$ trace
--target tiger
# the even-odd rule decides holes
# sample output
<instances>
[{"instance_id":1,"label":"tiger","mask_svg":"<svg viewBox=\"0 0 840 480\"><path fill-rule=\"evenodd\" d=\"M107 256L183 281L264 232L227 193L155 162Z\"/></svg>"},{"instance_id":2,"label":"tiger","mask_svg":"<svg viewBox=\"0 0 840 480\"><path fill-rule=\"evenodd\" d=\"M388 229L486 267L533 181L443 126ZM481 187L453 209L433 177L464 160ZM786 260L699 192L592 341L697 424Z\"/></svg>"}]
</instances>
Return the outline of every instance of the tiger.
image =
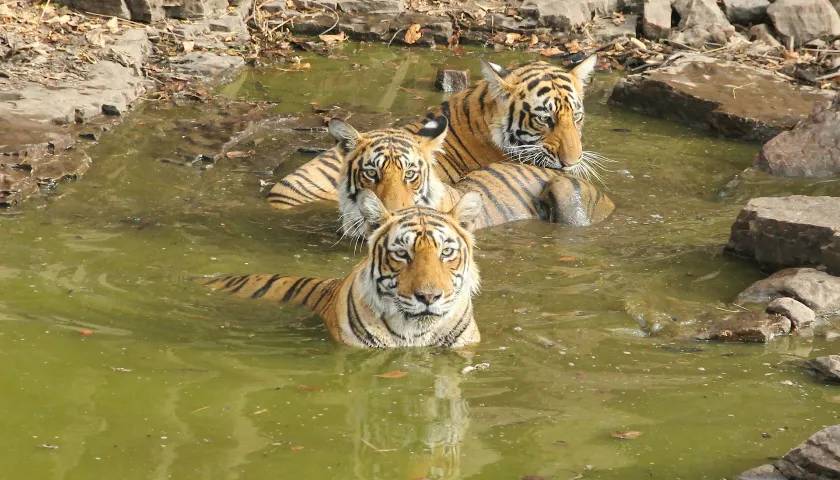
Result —
<instances>
[{"instance_id":1,"label":"tiger","mask_svg":"<svg viewBox=\"0 0 840 480\"><path fill-rule=\"evenodd\" d=\"M435 170L445 183L453 185L471 172L499 162L509 161L559 170L574 176L587 178L595 173L601 159L597 154L583 151L581 137L584 114L583 98L584 88L595 67L597 56L591 55L569 71L543 61L533 62L511 70L487 61L481 63L483 78L470 88L452 95L430 114L445 117L448 121L446 137L438 154ZM273 207L281 210L320 200L337 200L337 188L342 171L343 152L338 145L308 162L284 177L272 187L267 199ZM413 134L423 131L427 122L421 121L403 127ZM567 179L559 178L550 182L568 183Z\"/></svg>"},{"instance_id":2,"label":"tiger","mask_svg":"<svg viewBox=\"0 0 840 480\"><path fill-rule=\"evenodd\" d=\"M344 120L332 119L328 124L328 131L337 141L343 162L341 176L338 180L338 199L342 233L353 238L361 238L365 229L357 198L358 192L372 190L390 211L416 205L447 211L468 191L478 191L486 199L481 213L475 221L476 229L491 227L516 220L539 219L576 226L585 226L602 221L615 209L612 201L591 183L557 171L524 164L498 163L469 173L453 186L445 184L437 174L435 156L447 139L447 120L445 116L430 117L416 133L397 128L376 130L362 134Z\"/></svg>"},{"instance_id":3,"label":"tiger","mask_svg":"<svg viewBox=\"0 0 840 480\"><path fill-rule=\"evenodd\" d=\"M472 234L473 220L481 209L482 195L473 192L463 196L451 210L442 212L426 207L414 206L392 212L387 209L372 191L360 191L358 197L368 230L368 255L343 279L327 279L261 274L224 276L205 282L210 288L227 292L243 298L264 299L305 306L320 316L332 338L339 343L354 347L383 348L434 346L449 348L460 348L480 342L480 334L473 316L472 297L477 294L480 284L479 272L473 257L474 241Z\"/></svg>"}]
</instances>

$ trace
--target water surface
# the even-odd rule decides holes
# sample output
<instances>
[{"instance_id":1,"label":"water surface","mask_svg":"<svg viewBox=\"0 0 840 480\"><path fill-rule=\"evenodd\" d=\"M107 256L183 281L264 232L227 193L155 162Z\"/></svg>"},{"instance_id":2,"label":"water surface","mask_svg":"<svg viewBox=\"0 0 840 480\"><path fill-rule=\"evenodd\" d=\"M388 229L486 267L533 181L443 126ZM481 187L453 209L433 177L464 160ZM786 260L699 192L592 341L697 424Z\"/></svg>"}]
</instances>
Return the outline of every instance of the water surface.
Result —
<instances>
[{"instance_id":1,"label":"water surface","mask_svg":"<svg viewBox=\"0 0 840 480\"><path fill-rule=\"evenodd\" d=\"M780 180L744 171L759 148L608 107L605 100L614 76L597 76L587 98L586 146L618 161L605 178L618 212L601 226L579 229L528 221L480 232L478 260L485 288L474 304L483 339L471 357L433 350L373 352L351 350L331 343L317 319L303 310L211 295L191 280L199 275L232 272L268 272L342 277L361 256L348 243L336 243L334 206L316 205L291 214L272 211L260 192L260 181L270 181L309 158L296 149L331 144L318 131L260 137L247 158L222 159L211 169L180 165L202 151L212 155L245 121L280 114L300 117L300 124L313 125L313 108L341 107L356 113L350 123L366 126L408 119L444 98L431 87L437 65L465 66L478 78L478 51L454 59L440 52L351 45L330 59L306 55L311 71L250 70L221 90L224 98L203 105L141 107L90 151L96 163L83 179L0 217L0 393L0 479L266 479L289 478L382 479L518 479L529 475L552 479L725 479L783 452L823 426L837 423L840 392L811 378L797 366L801 358L840 352L838 344L817 339L784 338L768 346L705 344L685 337L751 283L763 275L753 265L721 255L738 208L751 196L799 193L840 195L840 182ZM494 55L499 63L527 61L531 56ZM616 431L641 431L635 441L612 438ZM462 375L464 366L488 362L489 368ZM402 379L376 377L393 369L408 372Z\"/></svg>"}]
</instances>

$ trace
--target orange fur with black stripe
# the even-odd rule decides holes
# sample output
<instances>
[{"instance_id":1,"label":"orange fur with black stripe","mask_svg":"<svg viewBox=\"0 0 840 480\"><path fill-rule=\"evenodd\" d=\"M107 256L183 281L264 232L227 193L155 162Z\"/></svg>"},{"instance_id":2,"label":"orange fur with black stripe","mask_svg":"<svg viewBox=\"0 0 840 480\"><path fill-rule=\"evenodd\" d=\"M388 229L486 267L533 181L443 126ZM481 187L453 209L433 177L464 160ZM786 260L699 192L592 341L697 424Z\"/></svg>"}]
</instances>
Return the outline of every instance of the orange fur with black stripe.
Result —
<instances>
[{"instance_id":1,"label":"orange fur with black stripe","mask_svg":"<svg viewBox=\"0 0 840 480\"><path fill-rule=\"evenodd\" d=\"M485 78L469 89L452 95L432 116L442 115L448 119L447 135L436 158L436 173L445 183L454 184L471 172L497 162L512 161L563 170L573 175L585 177L593 172L598 160L595 156L585 154L581 146L581 131L583 120L583 88L594 67L596 59L593 55L570 71L545 62L536 62L508 71L495 64L483 62L482 69ZM334 200L341 173L342 151L338 145L283 178L273 187L269 195L270 204L279 209L286 209L318 200ZM406 131L416 133L424 129L425 121L405 126Z\"/></svg>"},{"instance_id":2,"label":"orange fur with black stripe","mask_svg":"<svg viewBox=\"0 0 840 480\"><path fill-rule=\"evenodd\" d=\"M248 275L217 278L208 283L209 287L247 298L264 299L305 306L321 316L329 333L338 342L355 347L382 348L424 346L461 347L478 342L481 337L473 317L472 298L479 286L478 271L473 258L474 241L470 231L474 219L481 207L481 196L474 193L466 194L450 212L446 213L423 207L411 207L390 213L372 192L365 190L359 193L361 211L369 228L367 257L345 279L319 279L308 277L286 277L278 275Z\"/></svg>"}]
</instances>

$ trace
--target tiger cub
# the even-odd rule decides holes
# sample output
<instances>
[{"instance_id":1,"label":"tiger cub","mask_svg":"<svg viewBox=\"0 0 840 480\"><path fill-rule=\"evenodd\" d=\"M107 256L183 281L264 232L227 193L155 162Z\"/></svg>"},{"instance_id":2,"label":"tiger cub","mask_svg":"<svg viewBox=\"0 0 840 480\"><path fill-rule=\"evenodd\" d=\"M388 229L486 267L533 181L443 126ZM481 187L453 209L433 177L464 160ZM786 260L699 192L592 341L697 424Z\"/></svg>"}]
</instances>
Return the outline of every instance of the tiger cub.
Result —
<instances>
[{"instance_id":1,"label":"tiger cub","mask_svg":"<svg viewBox=\"0 0 840 480\"><path fill-rule=\"evenodd\" d=\"M429 208L416 206L390 212L373 192L361 190L356 197L368 229L368 256L343 279L324 279L263 274L221 277L206 283L212 288L247 298L259 298L305 306L321 316L329 333L336 341L353 347L380 348L432 346L458 348L479 342L480 334L473 317L472 297L477 293L480 281L478 270L473 258L474 240L471 232L474 220L481 208L481 195L474 193L465 194L452 209L444 213Z\"/></svg>"}]
</instances>

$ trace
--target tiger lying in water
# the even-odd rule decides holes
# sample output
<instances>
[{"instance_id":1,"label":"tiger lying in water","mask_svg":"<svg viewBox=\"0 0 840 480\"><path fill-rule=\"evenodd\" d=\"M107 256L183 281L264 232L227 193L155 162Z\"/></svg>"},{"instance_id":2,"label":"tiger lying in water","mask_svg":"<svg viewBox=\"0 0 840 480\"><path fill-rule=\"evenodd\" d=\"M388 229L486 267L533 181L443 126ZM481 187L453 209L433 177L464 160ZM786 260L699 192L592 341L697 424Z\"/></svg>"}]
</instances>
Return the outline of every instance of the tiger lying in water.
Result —
<instances>
[{"instance_id":1,"label":"tiger lying in water","mask_svg":"<svg viewBox=\"0 0 840 480\"><path fill-rule=\"evenodd\" d=\"M447 119L442 116L428 121L415 134L405 129L382 129L361 134L344 121L334 119L329 122L329 133L337 139L343 163L338 183L338 197L344 235L359 237L365 228L357 197L360 191L371 190L390 211L416 205L425 206L444 211L449 209L468 191L480 192L484 198L483 208L475 221L475 228L484 228L522 219L538 219L580 226L596 223L606 218L615 209L612 201L589 182L552 170L524 164L498 163L469 173L452 187L440 181L436 168L436 154L447 138Z\"/></svg>"},{"instance_id":2,"label":"tiger lying in water","mask_svg":"<svg viewBox=\"0 0 840 480\"><path fill-rule=\"evenodd\" d=\"M583 101L583 87L594 68L596 56L592 55L570 71L545 62L536 62L508 71L497 64L482 62L483 79L467 90L454 94L438 108L434 115L446 117L448 121L444 128L449 133L436 143L440 149L434 169L439 178L451 186L471 172L499 162L508 161L558 169L575 176L586 178L595 175L600 156L582 150L581 131L584 118ZM337 188L341 175L345 146L340 145L311 160L280 180L271 190L268 201L277 209L287 209L317 200L337 200ZM429 130L424 121L405 126L406 131L423 136L430 136L436 129ZM561 192L569 190L569 177L553 177L546 181L560 184L547 190ZM498 178L502 171L496 170L491 176ZM504 177L509 182L517 182L515 177ZM532 174L540 171L531 169Z\"/></svg>"},{"instance_id":3,"label":"tiger lying in water","mask_svg":"<svg viewBox=\"0 0 840 480\"><path fill-rule=\"evenodd\" d=\"M345 279L324 279L263 274L221 277L210 281L207 286L247 298L259 298L301 305L313 310L322 317L329 332L336 341L350 346L375 348L435 346L456 348L479 342L480 335L473 317L472 298L479 288L479 274L473 258L474 241L471 232L473 221L481 209L481 196L476 193L465 194L451 210L445 213L424 207L411 207L390 213L372 192L362 191L357 193L357 200L368 229L369 254Z\"/></svg>"}]
</instances>

